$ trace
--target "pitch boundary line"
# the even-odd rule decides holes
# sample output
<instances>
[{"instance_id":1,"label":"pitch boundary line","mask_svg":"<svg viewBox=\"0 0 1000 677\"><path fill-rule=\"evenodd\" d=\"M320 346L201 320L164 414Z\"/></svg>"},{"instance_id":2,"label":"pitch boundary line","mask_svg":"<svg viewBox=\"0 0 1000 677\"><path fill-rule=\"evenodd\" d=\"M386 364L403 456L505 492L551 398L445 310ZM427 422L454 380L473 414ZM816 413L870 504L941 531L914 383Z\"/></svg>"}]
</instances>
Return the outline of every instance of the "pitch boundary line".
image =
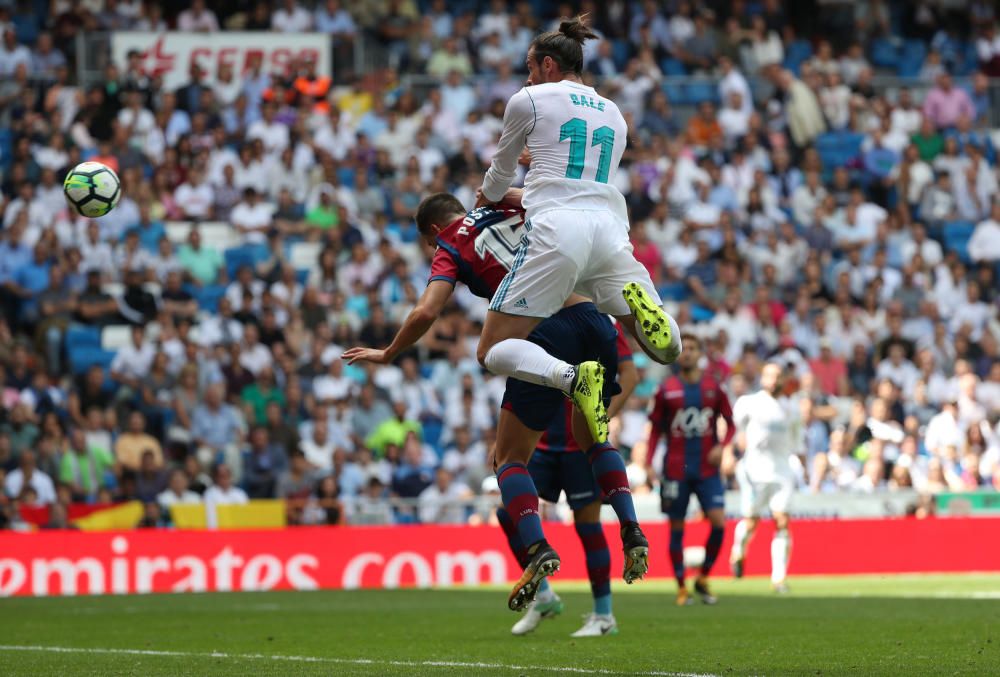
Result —
<instances>
[{"instance_id":1,"label":"pitch boundary line","mask_svg":"<svg viewBox=\"0 0 1000 677\"><path fill-rule=\"evenodd\" d=\"M0 652L36 652L69 654L122 655L182 658L206 658L330 664L404 667L417 668L462 668L488 670L528 670L561 673L607 675L639 675L651 677L714 677L706 674L659 671L636 671L622 672L598 668L584 668L565 666L529 666L488 662L387 660L383 659L345 658L250 653L210 652L193 652L170 650L90 648L32 645L0 645Z\"/></svg>"}]
</instances>

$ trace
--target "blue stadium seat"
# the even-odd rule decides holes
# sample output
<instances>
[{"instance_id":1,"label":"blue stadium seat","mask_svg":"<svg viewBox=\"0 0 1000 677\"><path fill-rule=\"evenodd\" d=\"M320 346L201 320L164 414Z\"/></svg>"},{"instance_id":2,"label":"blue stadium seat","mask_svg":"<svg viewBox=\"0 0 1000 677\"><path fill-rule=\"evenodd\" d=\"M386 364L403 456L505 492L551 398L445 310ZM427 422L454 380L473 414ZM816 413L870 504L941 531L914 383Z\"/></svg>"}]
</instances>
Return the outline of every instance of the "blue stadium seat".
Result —
<instances>
[{"instance_id":1,"label":"blue stadium seat","mask_svg":"<svg viewBox=\"0 0 1000 677\"><path fill-rule=\"evenodd\" d=\"M670 282L664 284L659 287L658 291L662 300L681 301L686 300L689 294L687 286L684 282Z\"/></svg>"},{"instance_id":2,"label":"blue stadium seat","mask_svg":"<svg viewBox=\"0 0 1000 677\"><path fill-rule=\"evenodd\" d=\"M706 307L694 303L691 307L691 314L693 322L709 322L714 316L714 311Z\"/></svg>"},{"instance_id":3,"label":"blue stadium seat","mask_svg":"<svg viewBox=\"0 0 1000 677\"><path fill-rule=\"evenodd\" d=\"M900 56L899 51L889 40L882 38L873 41L870 50L869 57L873 65L877 67L893 69L897 67Z\"/></svg>"},{"instance_id":4,"label":"blue stadium seat","mask_svg":"<svg viewBox=\"0 0 1000 677\"><path fill-rule=\"evenodd\" d=\"M429 419L422 422L423 440L424 442L434 448L440 458L443 454L443 449L440 443L443 430L443 422L437 419Z\"/></svg>"},{"instance_id":5,"label":"blue stadium seat","mask_svg":"<svg viewBox=\"0 0 1000 677\"><path fill-rule=\"evenodd\" d=\"M709 82L694 82L687 85L687 101L694 104L699 104L705 101L711 101L718 104L718 90L716 84Z\"/></svg>"},{"instance_id":6,"label":"blue stadium seat","mask_svg":"<svg viewBox=\"0 0 1000 677\"><path fill-rule=\"evenodd\" d=\"M849 132L831 132L820 135L814 142L824 166L824 171L829 171L836 167L847 165L860 154L860 149L865 135Z\"/></svg>"},{"instance_id":7,"label":"blue stadium seat","mask_svg":"<svg viewBox=\"0 0 1000 677\"><path fill-rule=\"evenodd\" d=\"M310 270L306 269L297 269L295 277L296 277L296 282L302 285L305 285L308 279Z\"/></svg>"},{"instance_id":8,"label":"blue stadium seat","mask_svg":"<svg viewBox=\"0 0 1000 677\"><path fill-rule=\"evenodd\" d=\"M72 325L66 330L65 341L67 348L74 347L82 348L85 347L93 347L100 348L101 344L101 330L99 327L83 325Z\"/></svg>"},{"instance_id":9,"label":"blue stadium seat","mask_svg":"<svg viewBox=\"0 0 1000 677\"><path fill-rule=\"evenodd\" d=\"M267 259L270 254L266 245L244 245L239 247L227 249L224 253L224 257L229 277L231 278L235 277L237 271L241 266L246 265L254 266L258 263Z\"/></svg>"},{"instance_id":10,"label":"blue stadium seat","mask_svg":"<svg viewBox=\"0 0 1000 677\"><path fill-rule=\"evenodd\" d=\"M688 104L687 95L685 89L682 85L677 84L665 83L663 87L664 92L669 102L674 106Z\"/></svg>"},{"instance_id":11,"label":"blue stadium seat","mask_svg":"<svg viewBox=\"0 0 1000 677\"><path fill-rule=\"evenodd\" d=\"M67 350L69 363L73 374L80 374L84 372L92 366L96 364L107 370L110 366L115 356L115 352L101 349L99 346L75 346L69 345Z\"/></svg>"},{"instance_id":12,"label":"blue stadium seat","mask_svg":"<svg viewBox=\"0 0 1000 677\"><path fill-rule=\"evenodd\" d=\"M783 64L785 68L798 75L800 70L801 64L809 59L812 55L812 47L810 42L806 40L795 40L786 47L785 58Z\"/></svg>"},{"instance_id":13,"label":"blue stadium seat","mask_svg":"<svg viewBox=\"0 0 1000 677\"><path fill-rule=\"evenodd\" d=\"M969 264L971 261L968 250L968 243L975 228L975 223L967 221L953 221L945 223L943 228L944 246L945 250L955 252L964 263Z\"/></svg>"},{"instance_id":14,"label":"blue stadium seat","mask_svg":"<svg viewBox=\"0 0 1000 677\"><path fill-rule=\"evenodd\" d=\"M918 75L926 57L927 48L925 42L918 40L907 40L900 51L899 58L896 66L897 70L897 74L901 77L915 77Z\"/></svg>"},{"instance_id":15,"label":"blue stadium seat","mask_svg":"<svg viewBox=\"0 0 1000 677\"><path fill-rule=\"evenodd\" d=\"M631 55L632 48L627 40L614 40L612 43L612 58L616 66L620 70L624 70Z\"/></svg>"},{"instance_id":16,"label":"blue stadium seat","mask_svg":"<svg viewBox=\"0 0 1000 677\"><path fill-rule=\"evenodd\" d=\"M210 285L197 288L190 288L189 291L194 297L198 305L199 309L214 312L218 309L219 300L224 296L226 288L224 285Z\"/></svg>"},{"instance_id":17,"label":"blue stadium seat","mask_svg":"<svg viewBox=\"0 0 1000 677\"><path fill-rule=\"evenodd\" d=\"M961 60L956 69L955 75L960 76L967 76L972 74L978 69L979 61L975 41L970 40L964 43L961 52Z\"/></svg>"},{"instance_id":18,"label":"blue stadium seat","mask_svg":"<svg viewBox=\"0 0 1000 677\"><path fill-rule=\"evenodd\" d=\"M664 58L660 63L660 67L665 76L683 76L687 74L687 70L684 64L676 58Z\"/></svg>"}]
</instances>

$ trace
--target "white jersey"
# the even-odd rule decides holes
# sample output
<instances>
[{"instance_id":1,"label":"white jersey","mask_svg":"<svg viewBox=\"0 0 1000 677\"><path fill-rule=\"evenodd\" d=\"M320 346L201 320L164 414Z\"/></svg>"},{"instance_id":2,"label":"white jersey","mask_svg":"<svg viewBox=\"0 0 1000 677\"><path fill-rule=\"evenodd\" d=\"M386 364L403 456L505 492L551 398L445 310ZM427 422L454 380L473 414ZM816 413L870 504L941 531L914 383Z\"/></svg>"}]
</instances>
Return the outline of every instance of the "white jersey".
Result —
<instances>
[{"instance_id":1,"label":"white jersey","mask_svg":"<svg viewBox=\"0 0 1000 677\"><path fill-rule=\"evenodd\" d=\"M761 391L740 397L733 406L733 419L738 431L745 433L745 453L741 463L748 479L753 482L772 482L791 478L793 474L790 458L797 449L799 437L799 418L785 399L777 399L765 391Z\"/></svg>"},{"instance_id":2,"label":"white jersey","mask_svg":"<svg viewBox=\"0 0 1000 677\"><path fill-rule=\"evenodd\" d=\"M616 103L597 94L593 88L569 80L524 87L510 98L505 111L503 132L491 165L484 180L483 191L486 198L495 202L502 198L514 178L520 154L526 146L531 155L531 165L525 181L523 203L528 218L553 208L612 211L628 226L625 199L613 183L627 142L627 125Z\"/></svg>"}]
</instances>

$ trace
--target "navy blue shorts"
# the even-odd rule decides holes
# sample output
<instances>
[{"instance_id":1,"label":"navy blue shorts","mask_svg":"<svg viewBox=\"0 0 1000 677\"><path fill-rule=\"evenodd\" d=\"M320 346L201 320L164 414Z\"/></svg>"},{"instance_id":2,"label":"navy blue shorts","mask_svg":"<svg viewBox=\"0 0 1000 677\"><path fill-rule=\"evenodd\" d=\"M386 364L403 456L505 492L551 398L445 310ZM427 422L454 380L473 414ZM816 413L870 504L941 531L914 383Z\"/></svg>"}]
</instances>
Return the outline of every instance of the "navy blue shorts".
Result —
<instances>
[{"instance_id":1,"label":"navy blue shorts","mask_svg":"<svg viewBox=\"0 0 1000 677\"><path fill-rule=\"evenodd\" d=\"M724 508L724 490L720 477L716 475L705 479L689 479L680 481L661 479L661 510L671 519L685 519L691 495L696 495L703 512L717 508Z\"/></svg>"},{"instance_id":2,"label":"navy blue shorts","mask_svg":"<svg viewBox=\"0 0 1000 677\"><path fill-rule=\"evenodd\" d=\"M594 478L587 455L581 451L557 452L535 450L527 466L540 498L553 503L558 502L561 492L565 491L570 508L575 511L602 498L602 493Z\"/></svg>"},{"instance_id":3,"label":"navy blue shorts","mask_svg":"<svg viewBox=\"0 0 1000 677\"><path fill-rule=\"evenodd\" d=\"M565 308L538 324L528 338L554 356L572 365L591 360L600 361L605 367L604 395L606 403L621 390L616 381L618 364L617 331L609 318L599 312L593 303L585 302ZM502 407L511 410L526 427L540 432L548 429L556 415L563 415L566 399L566 395L557 389L528 383L508 377Z\"/></svg>"}]
</instances>

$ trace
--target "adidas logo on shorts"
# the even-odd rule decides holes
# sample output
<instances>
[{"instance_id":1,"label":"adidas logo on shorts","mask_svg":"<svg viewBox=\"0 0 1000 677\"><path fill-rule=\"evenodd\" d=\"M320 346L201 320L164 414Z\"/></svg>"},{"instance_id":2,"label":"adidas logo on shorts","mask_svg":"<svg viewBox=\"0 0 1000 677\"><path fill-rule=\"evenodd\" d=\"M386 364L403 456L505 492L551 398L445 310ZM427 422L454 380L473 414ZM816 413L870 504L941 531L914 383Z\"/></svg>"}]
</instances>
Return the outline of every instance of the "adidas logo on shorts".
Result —
<instances>
[{"instance_id":1,"label":"adidas logo on shorts","mask_svg":"<svg viewBox=\"0 0 1000 677\"><path fill-rule=\"evenodd\" d=\"M528 304L525 298L521 298L514 303L514 307L526 309L528 306Z\"/></svg>"}]
</instances>

